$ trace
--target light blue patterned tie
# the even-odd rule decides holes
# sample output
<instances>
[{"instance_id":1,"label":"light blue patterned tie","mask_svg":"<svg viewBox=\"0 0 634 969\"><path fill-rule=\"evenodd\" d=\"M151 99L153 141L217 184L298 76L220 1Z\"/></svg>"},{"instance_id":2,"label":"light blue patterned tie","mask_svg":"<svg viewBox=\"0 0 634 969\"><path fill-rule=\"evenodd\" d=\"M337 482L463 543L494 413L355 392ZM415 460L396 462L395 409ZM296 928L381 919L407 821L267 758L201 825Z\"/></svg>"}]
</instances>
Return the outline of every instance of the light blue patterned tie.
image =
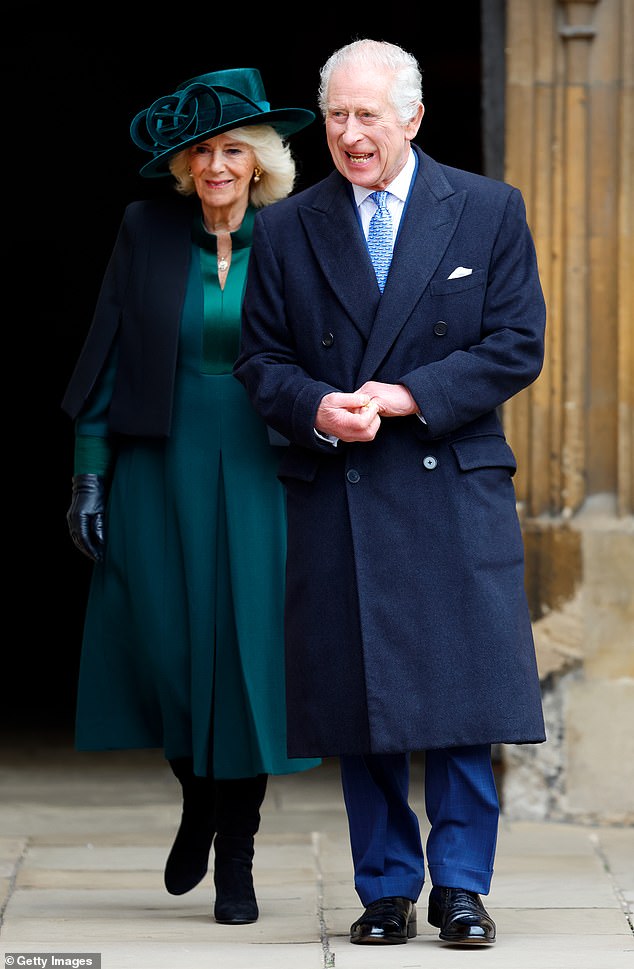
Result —
<instances>
[{"instance_id":1,"label":"light blue patterned tie","mask_svg":"<svg viewBox=\"0 0 634 969\"><path fill-rule=\"evenodd\" d=\"M393 246L393 237L392 220L387 205L387 197L389 193L385 191L376 191L369 196L378 207L369 224L368 239L368 247L376 275L380 291L383 292L391 261Z\"/></svg>"}]
</instances>

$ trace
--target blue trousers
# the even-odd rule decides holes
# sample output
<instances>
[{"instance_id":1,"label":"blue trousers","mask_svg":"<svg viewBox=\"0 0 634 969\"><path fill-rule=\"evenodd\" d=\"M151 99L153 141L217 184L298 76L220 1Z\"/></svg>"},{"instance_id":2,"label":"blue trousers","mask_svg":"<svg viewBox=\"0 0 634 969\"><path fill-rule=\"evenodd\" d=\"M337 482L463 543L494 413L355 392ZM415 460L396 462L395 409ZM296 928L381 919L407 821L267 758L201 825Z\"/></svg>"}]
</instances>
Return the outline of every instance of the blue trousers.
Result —
<instances>
[{"instance_id":1,"label":"blue trousers","mask_svg":"<svg viewBox=\"0 0 634 969\"><path fill-rule=\"evenodd\" d=\"M340 756L340 765L343 791L348 820L356 890L364 907L383 897L398 896L417 901L425 880L425 857L418 818L408 803L410 776L410 754ZM486 895L490 889L496 845L500 809L492 767L490 744L433 750L425 752L425 807L430 829L426 844L427 866L432 885L467 889Z\"/></svg>"}]
</instances>

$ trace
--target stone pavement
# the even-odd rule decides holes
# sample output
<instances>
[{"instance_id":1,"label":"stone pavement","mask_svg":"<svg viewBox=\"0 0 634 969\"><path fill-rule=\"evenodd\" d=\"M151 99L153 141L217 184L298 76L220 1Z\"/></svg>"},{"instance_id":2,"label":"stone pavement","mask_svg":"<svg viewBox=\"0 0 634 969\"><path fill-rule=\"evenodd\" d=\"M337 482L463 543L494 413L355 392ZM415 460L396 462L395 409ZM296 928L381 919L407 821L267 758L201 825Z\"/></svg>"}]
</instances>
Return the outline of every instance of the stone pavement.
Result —
<instances>
[{"instance_id":1,"label":"stone pavement","mask_svg":"<svg viewBox=\"0 0 634 969\"><path fill-rule=\"evenodd\" d=\"M180 817L179 789L159 751L76 754L67 737L5 737L0 745L0 949L7 965L15 953L14 969L22 965L50 967L50 955L101 953L101 969L327 969L449 969L474 963L496 969L634 969L634 830L502 819L493 888L485 902L499 929L495 946L468 949L444 945L426 919L426 888L418 904L418 936L405 945L382 947L352 946L348 940L349 925L362 911L352 885L352 868L336 760L329 760L309 773L271 779L256 845L254 873L261 918L252 925L231 927L214 923L211 875L187 896L173 897L164 891L161 872ZM412 780L413 803L422 819L422 764L415 761Z\"/></svg>"}]
</instances>

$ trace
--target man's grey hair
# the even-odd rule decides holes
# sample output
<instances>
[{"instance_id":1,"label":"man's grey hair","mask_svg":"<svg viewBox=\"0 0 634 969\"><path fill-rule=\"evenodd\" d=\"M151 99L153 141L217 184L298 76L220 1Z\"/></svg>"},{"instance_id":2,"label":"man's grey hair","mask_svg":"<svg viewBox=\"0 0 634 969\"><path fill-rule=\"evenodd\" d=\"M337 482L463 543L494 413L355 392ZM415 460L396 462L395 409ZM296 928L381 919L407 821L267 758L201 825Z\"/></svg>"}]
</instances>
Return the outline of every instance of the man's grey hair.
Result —
<instances>
[{"instance_id":1,"label":"man's grey hair","mask_svg":"<svg viewBox=\"0 0 634 969\"><path fill-rule=\"evenodd\" d=\"M320 84L318 94L318 103L323 116L326 117L328 110L328 90L332 74L341 67L359 66L365 68L386 68L393 72L393 80L387 93L401 123L405 125L414 117L422 100L422 76L420 67L415 57L400 47L389 42L366 39L359 39L335 51L328 59L320 71Z\"/></svg>"}]
</instances>

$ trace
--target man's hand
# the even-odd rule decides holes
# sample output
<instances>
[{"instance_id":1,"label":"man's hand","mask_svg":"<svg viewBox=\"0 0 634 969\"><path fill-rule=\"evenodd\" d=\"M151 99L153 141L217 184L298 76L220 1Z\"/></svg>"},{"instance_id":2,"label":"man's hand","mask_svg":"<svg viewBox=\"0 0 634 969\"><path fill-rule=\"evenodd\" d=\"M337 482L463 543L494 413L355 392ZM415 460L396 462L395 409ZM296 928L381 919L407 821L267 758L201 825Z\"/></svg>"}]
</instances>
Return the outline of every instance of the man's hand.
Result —
<instances>
[{"instance_id":1,"label":"man's hand","mask_svg":"<svg viewBox=\"0 0 634 969\"><path fill-rule=\"evenodd\" d=\"M316 417L315 428L322 434L331 435L345 442L370 441L374 439L380 427L377 402L367 393L335 393L326 394L319 406ZM376 386L389 386L376 384Z\"/></svg>"},{"instance_id":2,"label":"man's hand","mask_svg":"<svg viewBox=\"0 0 634 969\"><path fill-rule=\"evenodd\" d=\"M383 383L376 381L367 381L357 392L357 394L367 394L371 398L371 402L377 406L378 412L381 417L400 417L412 415L418 412L418 406L410 392L404 385Z\"/></svg>"}]
</instances>

